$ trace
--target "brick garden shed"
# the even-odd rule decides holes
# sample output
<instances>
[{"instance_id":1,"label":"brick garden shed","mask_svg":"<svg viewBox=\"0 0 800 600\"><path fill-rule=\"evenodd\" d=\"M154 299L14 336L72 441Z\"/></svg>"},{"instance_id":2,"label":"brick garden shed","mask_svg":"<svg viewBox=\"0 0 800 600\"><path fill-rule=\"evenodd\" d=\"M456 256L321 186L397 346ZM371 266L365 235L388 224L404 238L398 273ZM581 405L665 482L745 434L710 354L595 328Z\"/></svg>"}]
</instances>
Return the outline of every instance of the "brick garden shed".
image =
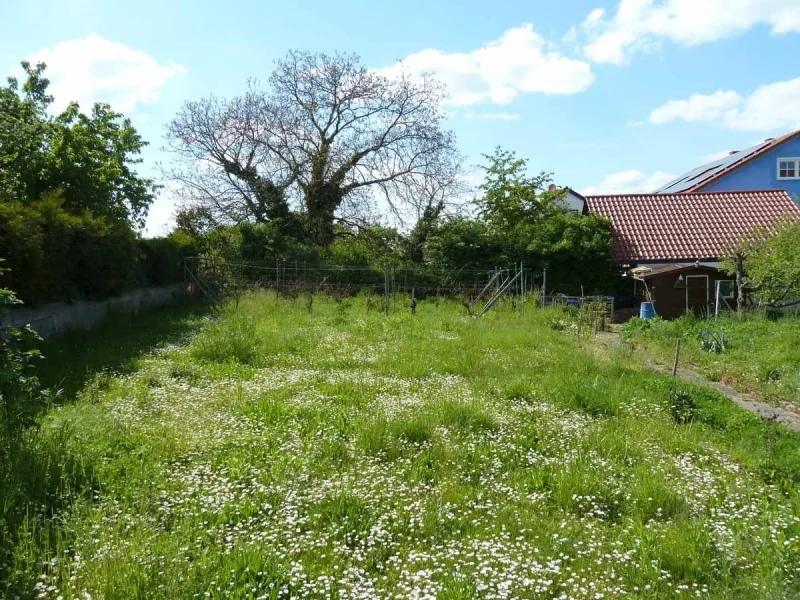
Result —
<instances>
[{"instance_id":1,"label":"brick garden shed","mask_svg":"<svg viewBox=\"0 0 800 600\"><path fill-rule=\"evenodd\" d=\"M785 190L764 190L758 191L586 196L587 209L611 220L613 240L611 260L623 268L631 286L627 286L630 295L629 317L637 313L640 301L649 299L655 302L656 313L665 318L675 318L689 311L699 314L709 314L735 306L735 286L732 277L719 270L720 262L741 237L756 227L772 229L778 220L784 218L800 218L800 209Z\"/></svg>"}]
</instances>

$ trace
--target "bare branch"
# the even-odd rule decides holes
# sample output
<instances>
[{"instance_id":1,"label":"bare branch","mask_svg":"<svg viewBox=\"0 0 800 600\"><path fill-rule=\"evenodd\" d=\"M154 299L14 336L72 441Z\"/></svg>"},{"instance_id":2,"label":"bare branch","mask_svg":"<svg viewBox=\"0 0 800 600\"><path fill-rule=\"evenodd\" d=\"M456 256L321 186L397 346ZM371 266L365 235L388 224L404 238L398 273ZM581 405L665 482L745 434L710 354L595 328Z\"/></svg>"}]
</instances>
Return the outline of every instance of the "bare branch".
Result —
<instances>
[{"instance_id":1,"label":"bare branch","mask_svg":"<svg viewBox=\"0 0 800 600\"><path fill-rule=\"evenodd\" d=\"M299 198L310 236L321 245L332 241L334 222L346 216L350 221L379 197L395 217L418 216L435 205L438 212L459 195L461 162L452 133L442 128L443 113L438 109L445 90L430 76L413 80L405 74L392 81L364 67L357 56L338 54L331 55L293 51L277 64L269 80L269 91L261 93L252 81L246 95L226 101L210 98L187 104L168 127L167 138L182 168L167 173L199 195L202 201L223 215L240 215L259 221L288 219L288 198ZM199 161L204 168L194 168Z\"/></svg>"}]
</instances>

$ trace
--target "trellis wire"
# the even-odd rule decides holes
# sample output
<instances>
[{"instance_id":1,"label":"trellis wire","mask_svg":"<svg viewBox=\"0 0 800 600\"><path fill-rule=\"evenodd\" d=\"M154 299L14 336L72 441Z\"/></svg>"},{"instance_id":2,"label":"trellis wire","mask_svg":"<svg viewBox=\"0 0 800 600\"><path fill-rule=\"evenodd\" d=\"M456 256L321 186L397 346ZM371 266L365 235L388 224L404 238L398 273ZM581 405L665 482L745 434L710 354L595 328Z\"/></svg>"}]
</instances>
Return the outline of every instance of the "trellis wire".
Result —
<instances>
[{"instance_id":1,"label":"trellis wire","mask_svg":"<svg viewBox=\"0 0 800 600\"><path fill-rule=\"evenodd\" d=\"M482 315L504 295L517 297L522 311L525 295L531 293L543 276L519 265L512 268L478 269L447 269L403 267L391 265L381 267L349 265L314 264L305 262L279 260L274 263L248 263L200 257L185 258L186 283L210 301L216 302L236 289L272 289L278 298L281 294L292 297L310 293L326 293L336 298L362 293L382 294L385 312L389 313L395 295L412 296L420 300L432 297L459 297L470 311L487 295L492 304L482 309Z\"/></svg>"}]
</instances>

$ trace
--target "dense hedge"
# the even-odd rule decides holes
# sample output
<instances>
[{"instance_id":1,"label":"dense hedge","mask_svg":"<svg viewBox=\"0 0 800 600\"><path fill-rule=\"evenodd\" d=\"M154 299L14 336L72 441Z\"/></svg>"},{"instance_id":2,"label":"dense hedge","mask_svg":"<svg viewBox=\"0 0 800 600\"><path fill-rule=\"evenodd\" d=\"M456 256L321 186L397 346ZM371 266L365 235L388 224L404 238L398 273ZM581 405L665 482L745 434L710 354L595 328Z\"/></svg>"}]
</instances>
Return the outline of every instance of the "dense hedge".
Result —
<instances>
[{"instance_id":1,"label":"dense hedge","mask_svg":"<svg viewBox=\"0 0 800 600\"><path fill-rule=\"evenodd\" d=\"M110 221L85 211L77 214L65 211L58 196L50 195L35 203L0 202L0 256L9 270L0 275L0 286L15 290L19 298L30 307L56 301L72 302L82 300L107 298L138 287L164 284L182 279L183 256L197 253L193 239L180 233L165 238L141 239L125 221Z\"/></svg>"},{"instance_id":2,"label":"dense hedge","mask_svg":"<svg viewBox=\"0 0 800 600\"><path fill-rule=\"evenodd\" d=\"M366 281L382 283L384 265L392 265L401 284L421 290L474 284L477 277L481 282L486 275L475 275L474 270L487 271L497 267L512 268L522 262L532 274L531 286L542 285L542 270L547 269L548 292L576 294L614 293L617 279L608 260L611 238L609 222L595 215L582 215L556 211L544 218L502 231L480 220L465 218L442 219L431 223L422 241L414 239L414 232L408 235L383 226L363 227L357 230L338 229L337 238L328 248L320 248L284 235L270 224L246 224L214 227L198 237L202 255L233 263L240 262L274 267L277 261L287 269L289 280L294 265L301 270L319 264L373 267L365 271L345 271L325 274L327 284L356 284Z\"/></svg>"}]
</instances>

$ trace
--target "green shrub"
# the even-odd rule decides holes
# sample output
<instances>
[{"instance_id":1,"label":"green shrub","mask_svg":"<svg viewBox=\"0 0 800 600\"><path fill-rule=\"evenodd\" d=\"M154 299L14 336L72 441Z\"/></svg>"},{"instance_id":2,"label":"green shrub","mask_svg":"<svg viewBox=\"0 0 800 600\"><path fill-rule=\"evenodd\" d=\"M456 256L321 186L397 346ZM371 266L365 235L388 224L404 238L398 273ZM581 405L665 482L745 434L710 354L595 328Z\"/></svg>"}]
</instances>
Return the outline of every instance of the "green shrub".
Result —
<instances>
[{"instance_id":1,"label":"green shrub","mask_svg":"<svg viewBox=\"0 0 800 600\"><path fill-rule=\"evenodd\" d=\"M35 345L41 338L28 326L20 328L5 325L0 327L0 420L0 434L6 442L12 438L21 426L28 424L28 416L32 413L28 404L38 401L42 398L39 382L33 370L34 362L41 356ZM11 290L0 288L0 320L6 315L10 307L21 303ZM0 456L3 455L3 440L0 440Z\"/></svg>"},{"instance_id":2,"label":"green shrub","mask_svg":"<svg viewBox=\"0 0 800 600\"><path fill-rule=\"evenodd\" d=\"M687 389L676 388L670 389L670 411L673 421L678 424L685 424L691 422L695 419L697 406L691 394Z\"/></svg>"},{"instance_id":3,"label":"green shrub","mask_svg":"<svg viewBox=\"0 0 800 600\"><path fill-rule=\"evenodd\" d=\"M700 332L700 345L703 350L712 353L719 354L725 351L728 346L728 339L723 330L716 331L705 329Z\"/></svg>"},{"instance_id":4,"label":"green shrub","mask_svg":"<svg viewBox=\"0 0 800 600\"><path fill-rule=\"evenodd\" d=\"M623 337L629 337L636 333L649 331L660 326L663 322L662 318L656 315L651 319L642 319L638 317L633 317L624 323L621 328L620 335Z\"/></svg>"},{"instance_id":5,"label":"green shrub","mask_svg":"<svg viewBox=\"0 0 800 600\"><path fill-rule=\"evenodd\" d=\"M184 258L199 255L199 244L197 239L181 231L175 231L168 236L141 240L142 260L140 271L143 285L164 285L180 281L184 278Z\"/></svg>"}]
</instances>

